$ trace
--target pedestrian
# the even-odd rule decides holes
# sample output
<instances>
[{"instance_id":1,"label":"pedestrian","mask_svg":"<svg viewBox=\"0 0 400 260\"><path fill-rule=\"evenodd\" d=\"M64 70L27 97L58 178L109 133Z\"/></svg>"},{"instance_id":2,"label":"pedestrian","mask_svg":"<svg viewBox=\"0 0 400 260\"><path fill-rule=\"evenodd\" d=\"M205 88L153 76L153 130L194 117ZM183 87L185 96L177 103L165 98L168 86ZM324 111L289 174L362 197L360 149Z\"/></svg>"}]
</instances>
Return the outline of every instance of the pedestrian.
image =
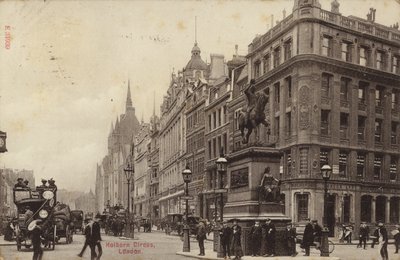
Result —
<instances>
[{"instance_id":1,"label":"pedestrian","mask_svg":"<svg viewBox=\"0 0 400 260\"><path fill-rule=\"evenodd\" d=\"M379 231L378 222L376 225L376 228L373 235L373 240L371 246L371 248L374 248L375 244L379 243L378 242L379 236Z\"/></svg>"},{"instance_id":2,"label":"pedestrian","mask_svg":"<svg viewBox=\"0 0 400 260\"><path fill-rule=\"evenodd\" d=\"M293 257L295 257L297 255L296 248L296 231L294 227L293 228L291 223L288 223L285 230L283 237L286 248L286 252L287 252Z\"/></svg>"},{"instance_id":3,"label":"pedestrian","mask_svg":"<svg viewBox=\"0 0 400 260\"><path fill-rule=\"evenodd\" d=\"M228 225L226 221L224 221L223 224L223 226L220 231L220 239L223 250L223 255L224 259L231 258L230 243L232 235L232 230Z\"/></svg>"},{"instance_id":4,"label":"pedestrian","mask_svg":"<svg viewBox=\"0 0 400 260\"><path fill-rule=\"evenodd\" d=\"M266 222L266 247L267 251L266 256L271 256L271 257L275 256L275 242L276 236L275 238L276 233L276 229L270 218L267 218L265 224Z\"/></svg>"},{"instance_id":5,"label":"pedestrian","mask_svg":"<svg viewBox=\"0 0 400 260\"><path fill-rule=\"evenodd\" d=\"M204 221L205 220L201 219L198 225L197 234L196 238L197 238L199 246L200 251L199 256L203 256L205 255L204 242L205 238L206 240L206 231Z\"/></svg>"},{"instance_id":6,"label":"pedestrian","mask_svg":"<svg viewBox=\"0 0 400 260\"><path fill-rule=\"evenodd\" d=\"M240 260L243 255L243 253L241 245L241 228L238 224L238 221L235 219L233 220L232 233L231 250L235 256L234 260Z\"/></svg>"},{"instance_id":7,"label":"pedestrian","mask_svg":"<svg viewBox=\"0 0 400 260\"><path fill-rule=\"evenodd\" d=\"M260 255L260 251L262 234L262 229L259 221L255 221L255 222L250 231L250 237L252 253L252 256L258 256Z\"/></svg>"},{"instance_id":8,"label":"pedestrian","mask_svg":"<svg viewBox=\"0 0 400 260\"><path fill-rule=\"evenodd\" d=\"M99 260L100 259L102 255L101 236L101 228L99 222L100 218L96 216L95 220L92 225L92 238L91 240L94 245L95 248L96 246L98 251L97 258L95 259Z\"/></svg>"},{"instance_id":9,"label":"pedestrian","mask_svg":"<svg viewBox=\"0 0 400 260\"><path fill-rule=\"evenodd\" d=\"M309 256L310 254L310 246L313 245L314 241L314 229L309 218L307 218L308 223L306 225L304 231L303 238L302 242L301 247L305 249L305 253L304 256Z\"/></svg>"},{"instance_id":10,"label":"pedestrian","mask_svg":"<svg viewBox=\"0 0 400 260\"><path fill-rule=\"evenodd\" d=\"M366 226L366 222L362 222L360 226L359 233L359 245L358 243L357 248L361 248L363 243L363 249L367 250L366 249L366 241L368 240L369 234L369 229L367 225Z\"/></svg>"},{"instance_id":11,"label":"pedestrian","mask_svg":"<svg viewBox=\"0 0 400 260\"><path fill-rule=\"evenodd\" d=\"M42 222L42 220L38 219L39 220L34 220L29 224L28 229L31 233L31 238L33 249L33 260L41 260L43 255L43 249L41 248L42 234L42 229L40 225Z\"/></svg>"},{"instance_id":12,"label":"pedestrian","mask_svg":"<svg viewBox=\"0 0 400 260\"><path fill-rule=\"evenodd\" d=\"M395 227L395 228L392 233L393 233L393 235L395 242L395 247L396 249L395 254L399 254L398 253L400 246L400 225L396 224Z\"/></svg>"},{"instance_id":13,"label":"pedestrian","mask_svg":"<svg viewBox=\"0 0 400 260\"><path fill-rule=\"evenodd\" d=\"M88 218L87 217L84 221L85 224L83 232L85 236L85 240L84 245L81 251L78 255L80 257L82 257L88 245L89 246L90 246L91 240L91 232L92 232L90 223L90 219Z\"/></svg>"},{"instance_id":14,"label":"pedestrian","mask_svg":"<svg viewBox=\"0 0 400 260\"><path fill-rule=\"evenodd\" d=\"M266 241L267 233L267 226L264 221L261 227L262 228L261 239L261 246L260 253L262 256L266 255L267 251L267 245Z\"/></svg>"},{"instance_id":15,"label":"pedestrian","mask_svg":"<svg viewBox=\"0 0 400 260\"><path fill-rule=\"evenodd\" d=\"M383 222L379 222L378 225L378 237L379 251L382 258L382 260L388 260L388 252L387 248L388 242L388 236L386 228L384 226Z\"/></svg>"},{"instance_id":16,"label":"pedestrian","mask_svg":"<svg viewBox=\"0 0 400 260\"><path fill-rule=\"evenodd\" d=\"M317 220L313 220L312 222L313 230L314 241L316 246L316 249L320 249L321 245L322 233L322 227L319 225Z\"/></svg>"}]
</instances>

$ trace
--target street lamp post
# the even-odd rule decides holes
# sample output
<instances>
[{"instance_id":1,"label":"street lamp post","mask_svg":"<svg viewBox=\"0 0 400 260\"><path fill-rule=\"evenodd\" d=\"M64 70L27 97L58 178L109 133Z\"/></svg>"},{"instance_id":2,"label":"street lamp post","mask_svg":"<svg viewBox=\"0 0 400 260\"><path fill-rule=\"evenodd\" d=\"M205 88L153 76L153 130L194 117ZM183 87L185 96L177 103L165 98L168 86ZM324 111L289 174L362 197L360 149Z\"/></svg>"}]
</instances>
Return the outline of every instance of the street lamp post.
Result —
<instances>
[{"instance_id":1,"label":"street lamp post","mask_svg":"<svg viewBox=\"0 0 400 260\"><path fill-rule=\"evenodd\" d=\"M329 255L329 251L328 236L329 232L327 218L327 209L328 191L328 187L327 183L330 178L330 177L332 170L331 166L327 165L323 165L321 169L322 179L323 177L324 183L324 206L323 223L324 227L322 231L321 252L320 256L324 256L328 257Z\"/></svg>"},{"instance_id":2,"label":"street lamp post","mask_svg":"<svg viewBox=\"0 0 400 260\"><path fill-rule=\"evenodd\" d=\"M222 147L221 150L220 157L219 157L216 162L217 170L217 179L219 179L219 190L220 191L214 195L216 196L219 192L220 197L220 220L218 225L216 222L216 232L214 232L214 244L216 244L217 248L217 257L223 257L223 251L222 244L220 240L219 232L222 227L223 219L223 209L224 205L223 202L224 184L223 182L224 176L227 171L227 160L224 155ZM216 206L215 208L215 212L217 210Z\"/></svg>"},{"instance_id":3,"label":"street lamp post","mask_svg":"<svg viewBox=\"0 0 400 260\"><path fill-rule=\"evenodd\" d=\"M129 237L134 238L134 228L131 228L131 224L130 207L130 190L131 186L130 186L132 178L134 174L134 167L132 163L131 162L130 158L127 159L126 168L124 168L125 176L127 181L128 187L128 196L127 215L127 222L125 228L125 236Z\"/></svg>"},{"instance_id":4,"label":"street lamp post","mask_svg":"<svg viewBox=\"0 0 400 260\"><path fill-rule=\"evenodd\" d=\"M185 169L182 173L183 179L185 183L185 199L186 203L185 212L185 221L183 229L183 234L184 238L183 245L183 252L190 252L190 239L189 235L188 216L188 195L189 197L188 186L189 182L191 182L192 174L192 173L189 167L187 165Z\"/></svg>"}]
</instances>

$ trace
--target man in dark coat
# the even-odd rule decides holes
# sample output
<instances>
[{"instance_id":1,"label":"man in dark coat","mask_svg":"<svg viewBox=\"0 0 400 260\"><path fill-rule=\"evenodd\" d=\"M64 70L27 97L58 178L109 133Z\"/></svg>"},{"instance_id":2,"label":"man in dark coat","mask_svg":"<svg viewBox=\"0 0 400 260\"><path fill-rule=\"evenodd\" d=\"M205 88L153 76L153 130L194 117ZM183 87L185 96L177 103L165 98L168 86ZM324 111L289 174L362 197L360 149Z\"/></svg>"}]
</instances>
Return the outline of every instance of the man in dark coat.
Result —
<instances>
[{"instance_id":1,"label":"man in dark coat","mask_svg":"<svg viewBox=\"0 0 400 260\"><path fill-rule=\"evenodd\" d=\"M388 260L388 252L387 248L388 242L388 235L387 231L382 222L379 222L378 225L378 233L379 237L378 238L380 249L380 254L383 260Z\"/></svg>"},{"instance_id":2,"label":"man in dark coat","mask_svg":"<svg viewBox=\"0 0 400 260\"><path fill-rule=\"evenodd\" d=\"M363 248L366 249L366 242L369 236L369 229L367 225L366 226L366 222L362 222L360 226L359 233L359 245L358 243L357 248L361 248L363 243Z\"/></svg>"},{"instance_id":3,"label":"man in dark coat","mask_svg":"<svg viewBox=\"0 0 400 260\"><path fill-rule=\"evenodd\" d=\"M313 245L314 241L314 229L311 223L309 218L308 217L308 222L305 227L303 237L302 244L302 248L306 249L305 250L305 252L304 256L309 256L310 254L310 246Z\"/></svg>"},{"instance_id":4,"label":"man in dark coat","mask_svg":"<svg viewBox=\"0 0 400 260\"><path fill-rule=\"evenodd\" d=\"M259 256L260 254L260 250L262 234L262 229L259 221L255 221L255 223L252 227L250 231L250 238L251 242L252 256Z\"/></svg>"},{"instance_id":5,"label":"man in dark coat","mask_svg":"<svg viewBox=\"0 0 400 260\"><path fill-rule=\"evenodd\" d=\"M314 231L313 230L314 241L316 245L316 249L320 249L322 236L322 227L319 225L317 220L313 220L312 223L312 224Z\"/></svg>"},{"instance_id":6,"label":"man in dark coat","mask_svg":"<svg viewBox=\"0 0 400 260\"><path fill-rule=\"evenodd\" d=\"M276 231L275 226L272 222L271 219L267 218L266 223L266 238L267 256L273 257L275 254L275 247Z\"/></svg>"},{"instance_id":7,"label":"man in dark coat","mask_svg":"<svg viewBox=\"0 0 400 260\"><path fill-rule=\"evenodd\" d=\"M226 259L228 255L229 259L231 257L230 248L230 243L232 235L232 229L228 226L226 221L224 221L223 224L223 226L220 231L220 239L223 250L223 255L224 259Z\"/></svg>"},{"instance_id":8,"label":"man in dark coat","mask_svg":"<svg viewBox=\"0 0 400 260\"><path fill-rule=\"evenodd\" d=\"M231 250L235 256L235 258L233 259L240 260L243 255L243 251L241 245L241 228L239 224L238 226L238 222L235 218L233 221L232 231L232 235Z\"/></svg>"},{"instance_id":9,"label":"man in dark coat","mask_svg":"<svg viewBox=\"0 0 400 260\"><path fill-rule=\"evenodd\" d=\"M204 222L202 219L198 225L197 233L197 237L196 237L198 241L200 252L199 256L204 256L205 254L204 241L206 238L206 230Z\"/></svg>"},{"instance_id":10,"label":"man in dark coat","mask_svg":"<svg viewBox=\"0 0 400 260\"><path fill-rule=\"evenodd\" d=\"M294 257L297 255L296 248L296 232L295 228L293 228L291 223L290 223L288 224L287 225L285 231L283 235L283 239L286 247L286 251L293 257Z\"/></svg>"},{"instance_id":11,"label":"man in dark coat","mask_svg":"<svg viewBox=\"0 0 400 260\"><path fill-rule=\"evenodd\" d=\"M86 218L85 221L85 225L84 230L83 232L85 236L85 240L84 245L81 251L78 255L80 257L82 257L87 247L88 246L92 249L91 245L92 243L92 226L89 218ZM91 251L92 255L93 254L92 250Z\"/></svg>"},{"instance_id":12,"label":"man in dark coat","mask_svg":"<svg viewBox=\"0 0 400 260\"><path fill-rule=\"evenodd\" d=\"M95 259L99 260L100 259L102 254L101 237L100 231L101 231L100 225L98 221L99 221L99 218L97 217L96 216L95 220L92 225L92 238L91 240L95 248L96 246L98 250L97 258Z\"/></svg>"},{"instance_id":13,"label":"man in dark coat","mask_svg":"<svg viewBox=\"0 0 400 260\"><path fill-rule=\"evenodd\" d=\"M42 229L40 225L40 223L43 221L39 220L34 220L30 225L28 228L29 231L32 227L31 233L31 237L33 249L34 254L32 259L35 260L41 260L43 255L43 250L41 247L41 241Z\"/></svg>"},{"instance_id":14,"label":"man in dark coat","mask_svg":"<svg viewBox=\"0 0 400 260\"><path fill-rule=\"evenodd\" d=\"M395 254L399 254L398 253L400 246L400 225L396 225L395 228L394 234L395 246L396 249Z\"/></svg>"}]
</instances>

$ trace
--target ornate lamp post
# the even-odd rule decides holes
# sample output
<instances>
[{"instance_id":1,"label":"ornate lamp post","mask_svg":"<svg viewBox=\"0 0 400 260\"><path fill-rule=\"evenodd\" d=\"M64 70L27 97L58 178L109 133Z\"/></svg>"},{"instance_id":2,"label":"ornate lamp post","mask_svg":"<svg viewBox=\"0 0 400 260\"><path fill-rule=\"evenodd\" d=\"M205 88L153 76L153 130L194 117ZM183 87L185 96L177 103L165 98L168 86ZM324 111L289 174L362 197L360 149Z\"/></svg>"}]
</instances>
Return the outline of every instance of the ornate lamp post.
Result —
<instances>
[{"instance_id":1,"label":"ornate lamp post","mask_svg":"<svg viewBox=\"0 0 400 260\"><path fill-rule=\"evenodd\" d=\"M329 256L329 251L328 236L329 232L327 220L327 206L328 192L328 188L327 183L330 178L331 172L332 174L332 170L331 166L327 165L323 165L321 169L322 179L323 177L324 183L324 208L323 223L324 227L322 231L321 252L320 256Z\"/></svg>"},{"instance_id":2,"label":"ornate lamp post","mask_svg":"<svg viewBox=\"0 0 400 260\"><path fill-rule=\"evenodd\" d=\"M219 192L220 198L220 218L219 223L216 223L216 229L214 233L214 244L216 245L217 249L217 257L223 257L223 252L222 245L220 239L219 232L222 226L223 218L223 208L224 206L223 201L224 185L223 181L225 173L227 172L227 166L228 162L224 155L223 150L223 148L221 148L220 156L217 160L216 162L217 170L217 178L219 181L218 193L217 191L215 194L216 197ZM216 204L215 206L215 212L217 209Z\"/></svg>"},{"instance_id":3,"label":"ornate lamp post","mask_svg":"<svg viewBox=\"0 0 400 260\"><path fill-rule=\"evenodd\" d=\"M127 237L135 238L134 237L134 228L131 229L131 225L130 206L130 190L131 186L130 186L132 178L134 174L134 167L132 163L132 159L131 156L128 156L126 166L126 168L124 168L125 176L127 181L128 187L128 197L127 216L127 222L125 228L125 232Z\"/></svg>"},{"instance_id":4,"label":"ornate lamp post","mask_svg":"<svg viewBox=\"0 0 400 260\"><path fill-rule=\"evenodd\" d=\"M184 238L183 245L183 252L190 252L190 239L189 235L188 216L188 201L189 197L188 186L189 182L191 182L192 174L192 172L188 166L187 165L185 169L182 173L183 179L185 183L185 194L184 199L186 200L185 215L186 217L183 229L183 234Z\"/></svg>"}]
</instances>

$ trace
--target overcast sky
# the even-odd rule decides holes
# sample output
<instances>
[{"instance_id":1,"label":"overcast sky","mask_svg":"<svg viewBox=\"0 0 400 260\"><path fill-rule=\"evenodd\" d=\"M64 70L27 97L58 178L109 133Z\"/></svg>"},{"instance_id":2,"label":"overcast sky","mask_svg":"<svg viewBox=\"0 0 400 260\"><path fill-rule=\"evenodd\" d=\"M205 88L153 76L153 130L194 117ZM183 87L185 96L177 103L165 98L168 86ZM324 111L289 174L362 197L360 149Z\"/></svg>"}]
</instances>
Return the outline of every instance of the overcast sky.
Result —
<instances>
[{"instance_id":1,"label":"overcast sky","mask_svg":"<svg viewBox=\"0 0 400 260\"><path fill-rule=\"evenodd\" d=\"M132 97L138 119L148 120L152 112L152 95L156 93L156 113L159 113L159 106L168 84L171 71L183 68L189 60L195 37L194 26L197 15L197 38L203 60L210 60L210 53L224 54L229 60L234 52L234 45L238 43L240 54L246 54L248 45L256 34L264 34L270 25L272 13L276 19L282 20L282 12L285 8L288 16L292 11L293 1L146 1L48 1L0 1L0 129L7 132L8 153L0 154L0 167L34 169L36 180L53 177L61 188L86 191L94 187L96 163L101 161L107 151L107 139L111 122L115 120L117 115L124 112L128 79L131 79ZM372 1L341 0L340 11L345 15L354 15L365 18L371 6L377 8L376 17L377 22L387 25L399 22L400 6L396 0ZM7 31L11 36L10 49L5 48L4 38ZM321 0L322 8L330 10L330 1Z\"/></svg>"}]
</instances>

